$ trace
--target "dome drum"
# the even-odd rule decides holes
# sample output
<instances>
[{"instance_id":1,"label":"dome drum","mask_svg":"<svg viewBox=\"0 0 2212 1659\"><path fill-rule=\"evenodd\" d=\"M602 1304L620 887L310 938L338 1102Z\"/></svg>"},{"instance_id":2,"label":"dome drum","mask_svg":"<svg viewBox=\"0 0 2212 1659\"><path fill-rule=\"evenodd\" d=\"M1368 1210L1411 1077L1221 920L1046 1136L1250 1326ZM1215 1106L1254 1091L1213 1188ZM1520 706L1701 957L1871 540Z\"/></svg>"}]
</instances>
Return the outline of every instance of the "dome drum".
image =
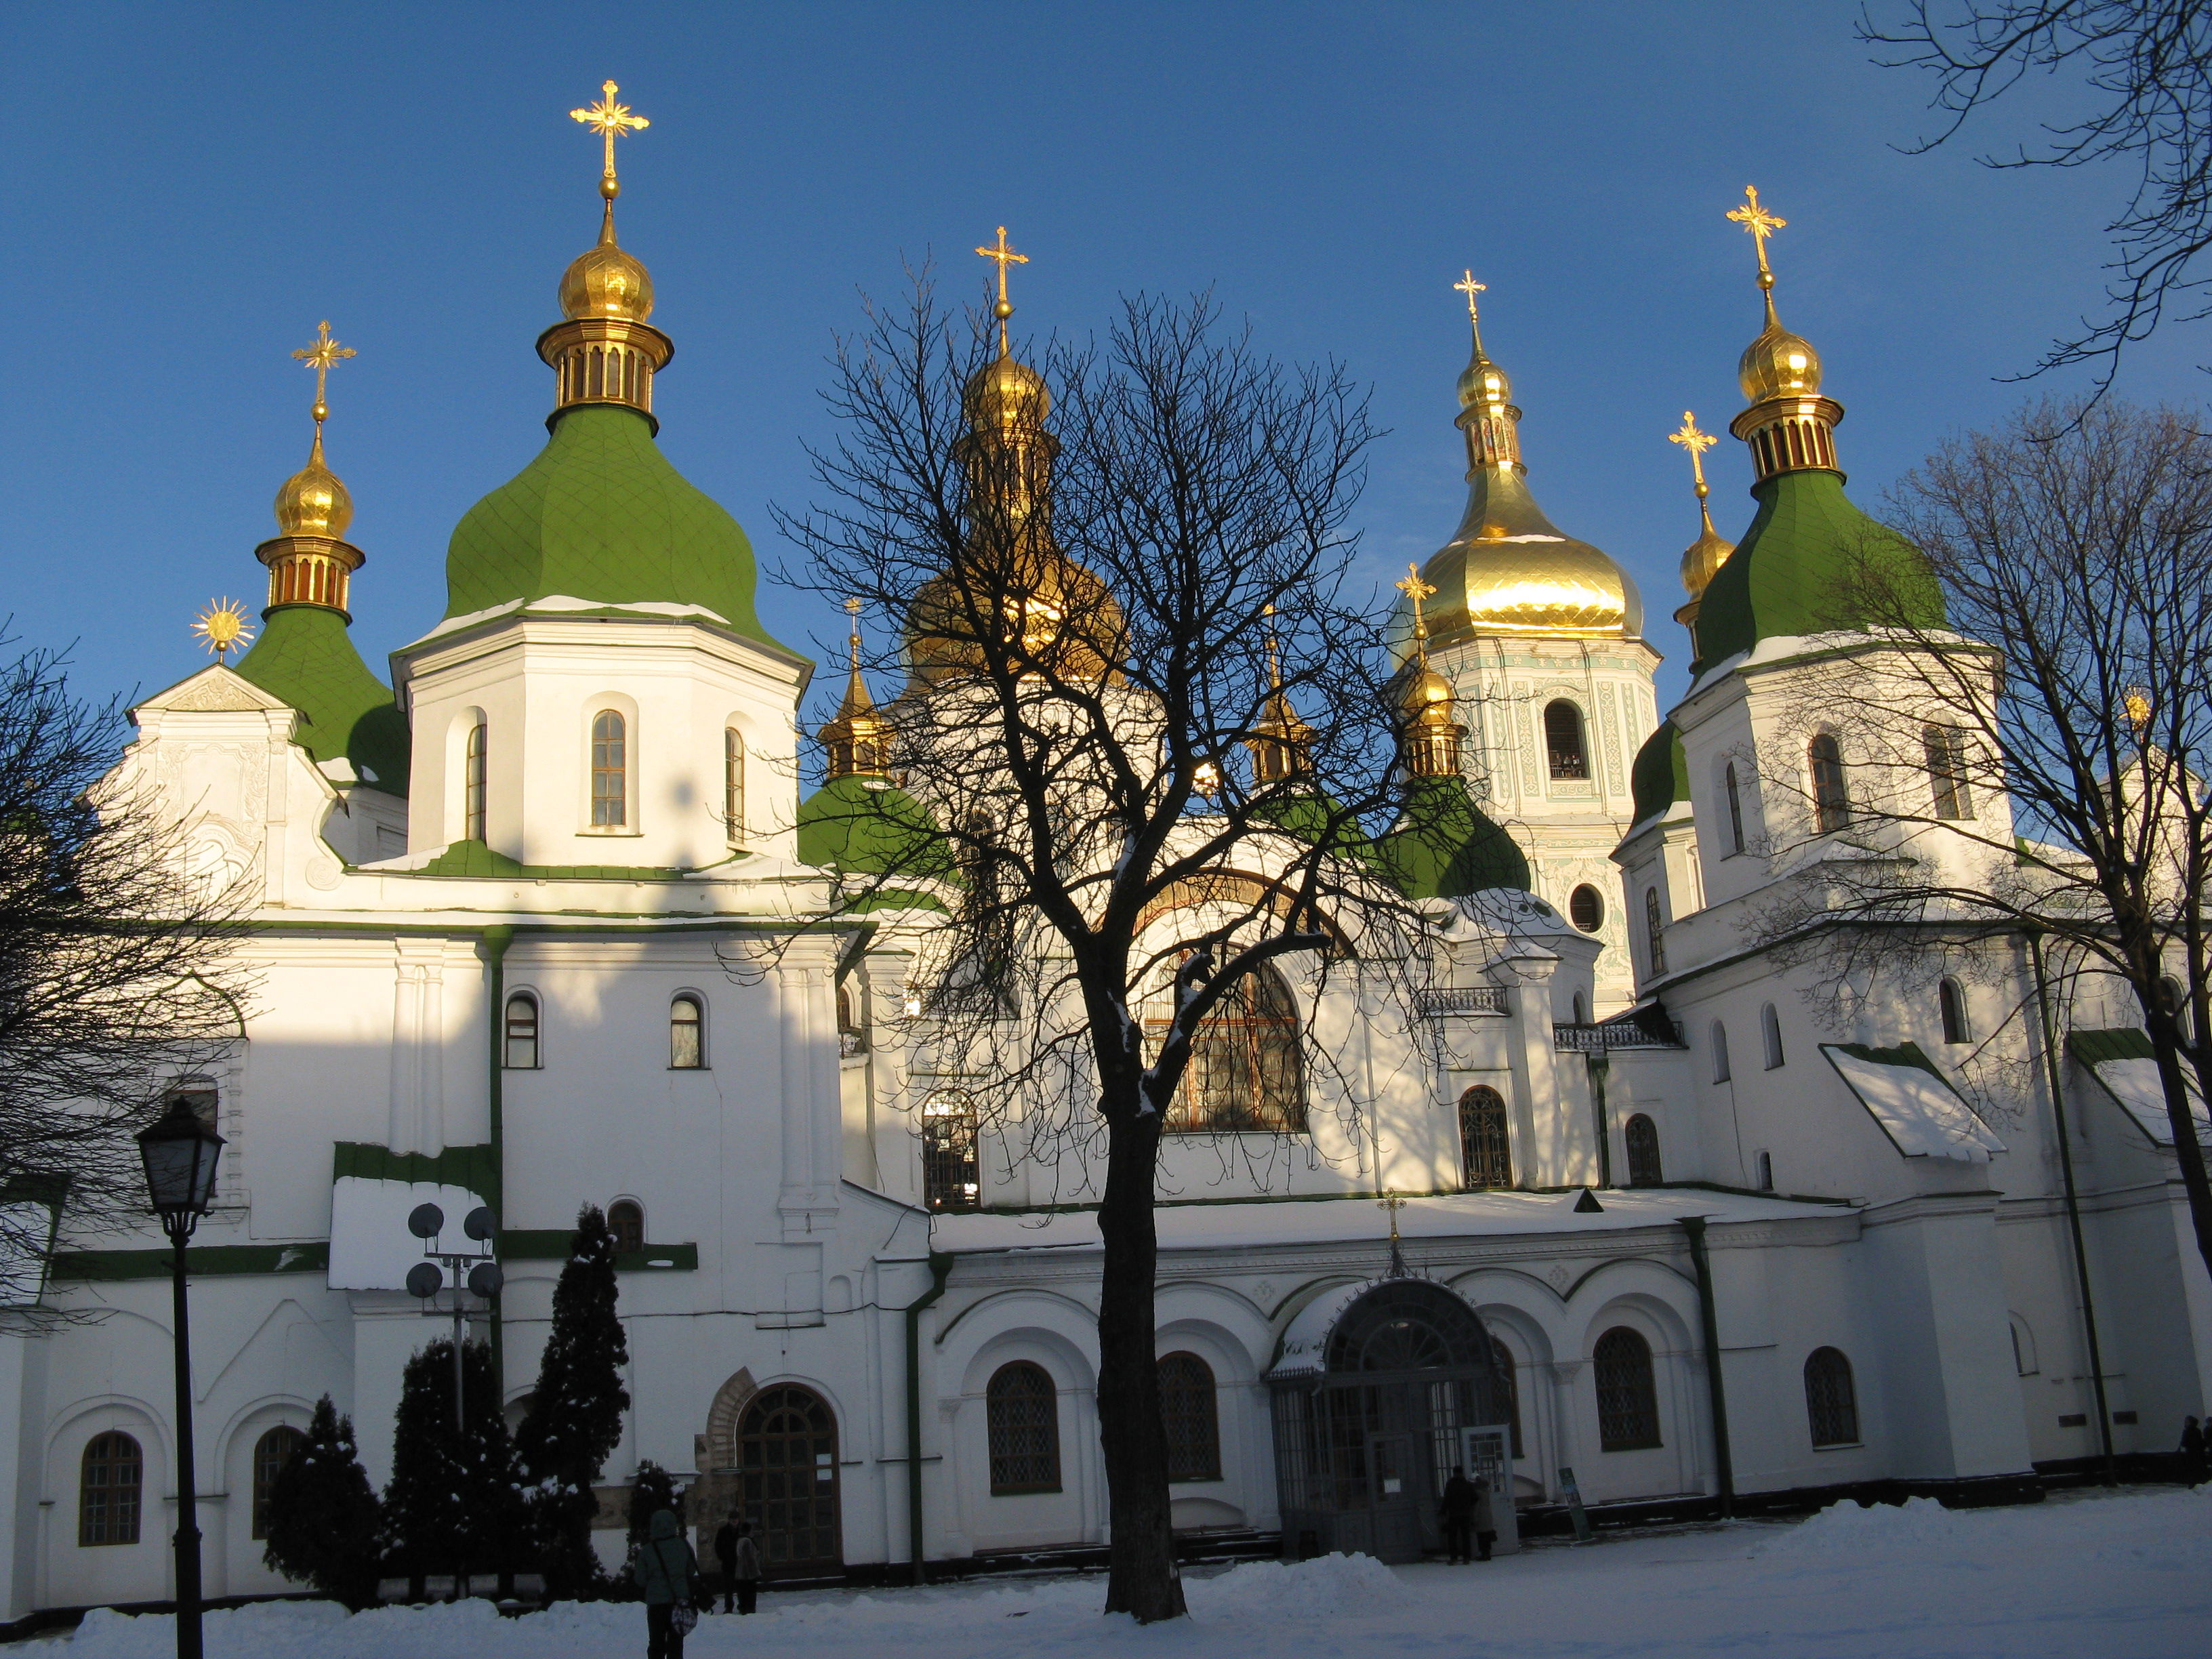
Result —
<instances>
[{"instance_id":1,"label":"dome drum","mask_svg":"<svg viewBox=\"0 0 2212 1659\"><path fill-rule=\"evenodd\" d=\"M293 605L314 605L348 614L349 576L365 562L365 554L349 544L325 536L294 535L272 538L256 548L256 556L270 572L266 611Z\"/></svg>"},{"instance_id":2,"label":"dome drum","mask_svg":"<svg viewBox=\"0 0 2212 1659\"><path fill-rule=\"evenodd\" d=\"M556 411L584 404L615 404L634 408L652 418L653 376L673 357L673 343L665 333L641 321L604 317L573 318L546 330L538 342L538 354L556 373Z\"/></svg>"},{"instance_id":3,"label":"dome drum","mask_svg":"<svg viewBox=\"0 0 2212 1659\"><path fill-rule=\"evenodd\" d=\"M1730 433L1749 447L1759 482L1784 472L1811 469L1838 470L1832 428L1843 419L1843 406L1825 396L1771 398L1744 410L1730 423Z\"/></svg>"}]
</instances>

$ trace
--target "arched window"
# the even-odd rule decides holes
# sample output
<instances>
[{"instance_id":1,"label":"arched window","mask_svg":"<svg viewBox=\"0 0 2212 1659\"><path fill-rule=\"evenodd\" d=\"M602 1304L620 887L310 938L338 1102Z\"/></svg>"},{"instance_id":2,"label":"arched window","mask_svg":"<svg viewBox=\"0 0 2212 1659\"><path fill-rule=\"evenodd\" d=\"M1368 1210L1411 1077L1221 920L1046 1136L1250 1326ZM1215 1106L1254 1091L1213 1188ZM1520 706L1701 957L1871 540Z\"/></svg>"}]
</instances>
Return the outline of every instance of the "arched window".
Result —
<instances>
[{"instance_id":1,"label":"arched window","mask_svg":"<svg viewBox=\"0 0 2212 1659\"><path fill-rule=\"evenodd\" d=\"M744 781L744 751L742 734L734 727L725 728L724 782L724 812L727 844L742 847L745 842Z\"/></svg>"},{"instance_id":2,"label":"arched window","mask_svg":"<svg viewBox=\"0 0 2212 1659\"><path fill-rule=\"evenodd\" d=\"M703 1006L700 998L689 993L678 995L671 1002L670 1024L670 1068L674 1069L699 1069L706 1066L703 1037Z\"/></svg>"},{"instance_id":3,"label":"arched window","mask_svg":"<svg viewBox=\"0 0 2212 1659\"><path fill-rule=\"evenodd\" d=\"M539 1008L536 998L528 993L516 993L507 998L505 1008L504 1066L507 1069L538 1069L540 1065L540 1026Z\"/></svg>"},{"instance_id":4,"label":"arched window","mask_svg":"<svg viewBox=\"0 0 2212 1659\"><path fill-rule=\"evenodd\" d=\"M1564 698L1548 703L1543 714L1550 777L1560 780L1584 780L1589 776L1582 712L1575 703Z\"/></svg>"},{"instance_id":5,"label":"arched window","mask_svg":"<svg viewBox=\"0 0 2212 1659\"><path fill-rule=\"evenodd\" d=\"M629 770L626 720L621 713L610 709L597 713L592 723L591 765L591 823L593 828L618 828L626 826Z\"/></svg>"},{"instance_id":6,"label":"arched window","mask_svg":"<svg viewBox=\"0 0 2212 1659\"><path fill-rule=\"evenodd\" d=\"M1963 991L1955 981L1947 977L1939 981L1939 1006L1943 1042L1948 1044L1962 1044L1970 1041L1970 1032Z\"/></svg>"},{"instance_id":7,"label":"arched window","mask_svg":"<svg viewBox=\"0 0 2212 1659\"><path fill-rule=\"evenodd\" d=\"M1775 1186L1771 1153L1763 1150L1756 1154L1756 1182L1759 1190L1771 1192Z\"/></svg>"},{"instance_id":8,"label":"arched window","mask_svg":"<svg viewBox=\"0 0 2212 1659\"><path fill-rule=\"evenodd\" d=\"M1923 728L1923 749L1936 817L1946 820L1963 820L1973 817L1966 761L1966 748L1962 734L1954 729L1932 724Z\"/></svg>"},{"instance_id":9,"label":"arched window","mask_svg":"<svg viewBox=\"0 0 2212 1659\"><path fill-rule=\"evenodd\" d=\"M1629 1185L1636 1187L1661 1185L1663 1180L1658 1133L1651 1118L1640 1113L1631 1115L1624 1129L1628 1163Z\"/></svg>"},{"instance_id":10,"label":"arched window","mask_svg":"<svg viewBox=\"0 0 2212 1659\"><path fill-rule=\"evenodd\" d=\"M1746 845L1741 794L1735 764L1730 761L1723 770L1723 785L1729 822L1730 851L1735 854L1744 852Z\"/></svg>"},{"instance_id":11,"label":"arched window","mask_svg":"<svg viewBox=\"0 0 2212 1659\"><path fill-rule=\"evenodd\" d=\"M1171 1482L1212 1481L1221 1479L1220 1445L1215 1378L1211 1368L1200 1357L1186 1351L1167 1354L1158 1362L1162 1418L1167 1442L1169 1478Z\"/></svg>"},{"instance_id":12,"label":"arched window","mask_svg":"<svg viewBox=\"0 0 2212 1659\"><path fill-rule=\"evenodd\" d=\"M1164 1127L1171 1132L1303 1132L1305 1121L1298 1023L1293 994L1279 973L1264 963L1239 978L1194 1033L1187 1068Z\"/></svg>"},{"instance_id":13,"label":"arched window","mask_svg":"<svg viewBox=\"0 0 2212 1659\"><path fill-rule=\"evenodd\" d=\"M1631 1328L1617 1326L1600 1337L1593 1352L1601 1450L1609 1452L1650 1449L1662 1444L1651 1351L1643 1335Z\"/></svg>"},{"instance_id":14,"label":"arched window","mask_svg":"<svg viewBox=\"0 0 2212 1659\"><path fill-rule=\"evenodd\" d=\"M1596 933L1602 924L1604 917L1603 898L1596 888L1588 884L1576 886L1571 895L1568 909L1570 918L1578 929L1587 933Z\"/></svg>"},{"instance_id":15,"label":"arched window","mask_svg":"<svg viewBox=\"0 0 2212 1659\"><path fill-rule=\"evenodd\" d=\"M1786 1063L1778 1012L1773 1004L1762 1005L1760 1017L1764 1050L1764 1066L1766 1070L1778 1069Z\"/></svg>"},{"instance_id":16,"label":"arched window","mask_svg":"<svg viewBox=\"0 0 2212 1659\"><path fill-rule=\"evenodd\" d=\"M1508 1188L1513 1184L1506 1107L1497 1089L1478 1084L1466 1090L1458 1103L1465 1188L1468 1190Z\"/></svg>"},{"instance_id":17,"label":"arched window","mask_svg":"<svg viewBox=\"0 0 2212 1659\"><path fill-rule=\"evenodd\" d=\"M1817 1447L1858 1444L1860 1437L1852 1370L1847 1357L1835 1347L1825 1346L1814 1350L1804 1364L1804 1386L1813 1444Z\"/></svg>"},{"instance_id":18,"label":"arched window","mask_svg":"<svg viewBox=\"0 0 2212 1659\"><path fill-rule=\"evenodd\" d=\"M980 1204L977 1109L971 1097L954 1090L932 1095L922 1107L922 1146L924 1203L927 1208L938 1211L970 1209Z\"/></svg>"},{"instance_id":19,"label":"arched window","mask_svg":"<svg viewBox=\"0 0 2212 1659\"><path fill-rule=\"evenodd\" d=\"M1732 1073L1726 1029L1722 1022L1715 1020L1710 1027L1710 1039L1712 1059L1712 1081L1717 1084L1729 1082L1732 1077Z\"/></svg>"},{"instance_id":20,"label":"arched window","mask_svg":"<svg viewBox=\"0 0 2212 1659\"><path fill-rule=\"evenodd\" d=\"M2157 999L2160 1008L2172 1018L2179 1035L2185 1043L2189 1037L2189 1002L2181 981L2178 978L2169 975L2161 978L2158 982Z\"/></svg>"},{"instance_id":21,"label":"arched window","mask_svg":"<svg viewBox=\"0 0 2212 1659\"><path fill-rule=\"evenodd\" d=\"M1588 1009L1584 995L1579 989L1572 993L1571 1002L1572 1023L1577 1025L1588 1023Z\"/></svg>"},{"instance_id":22,"label":"arched window","mask_svg":"<svg viewBox=\"0 0 2212 1659\"><path fill-rule=\"evenodd\" d=\"M480 720L471 726L465 742L463 781L464 810L463 839L486 841L486 780L488 732L486 723Z\"/></svg>"},{"instance_id":23,"label":"arched window","mask_svg":"<svg viewBox=\"0 0 2212 1659\"><path fill-rule=\"evenodd\" d=\"M296 1428L281 1425L266 1431L258 1439L253 1450L251 1538L258 1540L268 1538L270 1505L277 1477L297 1449L307 1443L307 1437Z\"/></svg>"},{"instance_id":24,"label":"arched window","mask_svg":"<svg viewBox=\"0 0 2212 1659\"><path fill-rule=\"evenodd\" d=\"M994 1495L1057 1492L1061 1486L1056 1386L1043 1368L1030 1361L1016 1361L1000 1367L987 1387L987 1417L991 1492Z\"/></svg>"},{"instance_id":25,"label":"arched window","mask_svg":"<svg viewBox=\"0 0 2212 1659\"><path fill-rule=\"evenodd\" d=\"M1808 744L1808 759L1816 831L1823 835L1847 829L1850 816L1844 769L1836 738L1826 732L1816 735Z\"/></svg>"},{"instance_id":26,"label":"arched window","mask_svg":"<svg viewBox=\"0 0 2212 1659\"><path fill-rule=\"evenodd\" d=\"M645 1219L641 1206L635 1200L623 1199L611 1204L606 1212L606 1221L617 1253L629 1254L642 1251L646 1247Z\"/></svg>"},{"instance_id":27,"label":"arched window","mask_svg":"<svg viewBox=\"0 0 2212 1659\"><path fill-rule=\"evenodd\" d=\"M140 1537L143 1461L139 1443L128 1434L113 1430L94 1437L86 1445L80 1465L79 1547L137 1544Z\"/></svg>"},{"instance_id":28,"label":"arched window","mask_svg":"<svg viewBox=\"0 0 2212 1659\"><path fill-rule=\"evenodd\" d=\"M1644 900L1645 924L1648 956L1653 975L1664 975L1666 967L1662 933L1663 924L1659 898L1655 887L1647 889Z\"/></svg>"}]
</instances>

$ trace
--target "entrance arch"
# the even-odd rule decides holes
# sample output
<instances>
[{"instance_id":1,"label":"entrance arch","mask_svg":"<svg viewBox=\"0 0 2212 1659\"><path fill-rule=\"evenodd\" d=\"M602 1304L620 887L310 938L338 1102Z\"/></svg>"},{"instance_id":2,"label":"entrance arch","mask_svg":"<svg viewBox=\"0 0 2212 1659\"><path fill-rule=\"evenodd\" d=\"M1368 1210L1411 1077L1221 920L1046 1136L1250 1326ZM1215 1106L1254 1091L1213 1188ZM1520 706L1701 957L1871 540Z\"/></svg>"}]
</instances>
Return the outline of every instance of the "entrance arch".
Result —
<instances>
[{"instance_id":1,"label":"entrance arch","mask_svg":"<svg viewBox=\"0 0 2212 1659\"><path fill-rule=\"evenodd\" d=\"M805 1578L842 1573L842 1533L839 1504L838 1433L834 1413L819 1395L800 1384L781 1383L763 1389L745 1405L736 1434L737 1502L761 1550L766 1578Z\"/></svg>"}]
</instances>

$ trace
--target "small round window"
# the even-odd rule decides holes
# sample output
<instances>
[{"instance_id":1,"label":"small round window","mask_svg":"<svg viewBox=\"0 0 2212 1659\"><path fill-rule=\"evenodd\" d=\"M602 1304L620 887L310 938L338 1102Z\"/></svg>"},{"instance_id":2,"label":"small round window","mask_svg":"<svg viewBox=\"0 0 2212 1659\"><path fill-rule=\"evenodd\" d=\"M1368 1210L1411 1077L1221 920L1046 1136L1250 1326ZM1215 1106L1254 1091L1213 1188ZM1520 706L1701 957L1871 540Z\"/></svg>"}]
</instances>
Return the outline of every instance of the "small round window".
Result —
<instances>
[{"instance_id":1,"label":"small round window","mask_svg":"<svg viewBox=\"0 0 2212 1659\"><path fill-rule=\"evenodd\" d=\"M1586 884L1573 889L1568 908L1570 918L1577 928L1586 933L1595 933L1602 924L1605 912L1602 896L1595 888Z\"/></svg>"}]
</instances>

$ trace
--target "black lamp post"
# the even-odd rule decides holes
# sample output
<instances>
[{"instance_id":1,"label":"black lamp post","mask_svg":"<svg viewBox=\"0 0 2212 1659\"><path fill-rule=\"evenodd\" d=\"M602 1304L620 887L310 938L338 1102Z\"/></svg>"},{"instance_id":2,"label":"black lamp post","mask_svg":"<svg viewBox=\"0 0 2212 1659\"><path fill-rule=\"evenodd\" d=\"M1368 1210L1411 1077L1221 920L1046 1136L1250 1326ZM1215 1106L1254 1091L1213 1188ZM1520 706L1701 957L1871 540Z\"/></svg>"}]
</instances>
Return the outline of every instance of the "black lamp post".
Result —
<instances>
[{"instance_id":1,"label":"black lamp post","mask_svg":"<svg viewBox=\"0 0 2212 1659\"><path fill-rule=\"evenodd\" d=\"M223 1138L202 1120L188 1098L178 1097L163 1116L137 1135L151 1205L173 1247L173 1275L176 1425L179 1465L179 1526L175 1534L177 1652L179 1659L202 1659L200 1531L198 1528L187 1302L186 1246L198 1220L210 1208Z\"/></svg>"}]
</instances>

